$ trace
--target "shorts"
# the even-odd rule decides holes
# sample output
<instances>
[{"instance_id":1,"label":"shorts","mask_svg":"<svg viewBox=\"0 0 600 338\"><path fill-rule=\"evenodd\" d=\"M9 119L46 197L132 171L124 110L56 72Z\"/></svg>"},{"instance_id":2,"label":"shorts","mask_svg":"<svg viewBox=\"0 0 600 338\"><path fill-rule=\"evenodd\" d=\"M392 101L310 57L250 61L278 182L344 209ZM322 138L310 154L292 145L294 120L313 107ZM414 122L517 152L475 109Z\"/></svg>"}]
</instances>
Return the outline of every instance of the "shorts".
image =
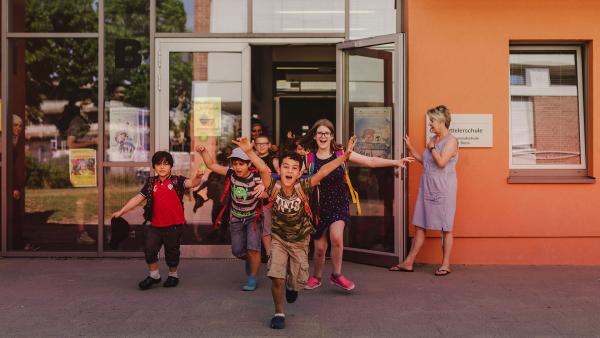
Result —
<instances>
[{"instance_id":1,"label":"shorts","mask_svg":"<svg viewBox=\"0 0 600 338\"><path fill-rule=\"evenodd\" d=\"M165 261L169 267L177 267L180 259L180 247L183 230L183 225L174 225L172 226L164 227L144 226L144 248L145 260L147 264L157 263L158 259L158 255L161 248L164 244Z\"/></svg>"},{"instance_id":2,"label":"shorts","mask_svg":"<svg viewBox=\"0 0 600 338\"><path fill-rule=\"evenodd\" d=\"M267 276L271 278L278 278L283 279L287 276L287 289L298 291L302 290L305 286L309 275L308 252L309 245L309 237L299 242L287 242L275 234L272 234L271 251L271 255L269 259Z\"/></svg>"},{"instance_id":3,"label":"shorts","mask_svg":"<svg viewBox=\"0 0 600 338\"><path fill-rule=\"evenodd\" d=\"M230 226L232 254L237 257L244 257L247 253L248 250L261 252L261 241L262 237L261 234L262 222L256 221L256 217L242 218L242 219L232 216L230 217Z\"/></svg>"},{"instance_id":4,"label":"shorts","mask_svg":"<svg viewBox=\"0 0 600 338\"><path fill-rule=\"evenodd\" d=\"M272 223L272 208L270 207L264 206L262 210L263 214L263 219L262 217L263 222L262 231L262 236L264 236L271 235Z\"/></svg>"}]
</instances>

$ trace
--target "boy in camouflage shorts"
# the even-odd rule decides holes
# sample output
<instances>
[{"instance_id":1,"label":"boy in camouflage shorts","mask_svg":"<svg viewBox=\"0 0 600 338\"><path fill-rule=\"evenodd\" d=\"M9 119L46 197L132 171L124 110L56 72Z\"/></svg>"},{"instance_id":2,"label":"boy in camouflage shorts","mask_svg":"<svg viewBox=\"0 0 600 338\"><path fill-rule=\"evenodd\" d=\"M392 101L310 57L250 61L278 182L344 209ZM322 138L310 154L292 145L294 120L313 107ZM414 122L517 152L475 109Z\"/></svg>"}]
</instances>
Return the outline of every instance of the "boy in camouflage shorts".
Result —
<instances>
[{"instance_id":1,"label":"boy in camouflage shorts","mask_svg":"<svg viewBox=\"0 0 600 338\"><path fill-rule=\"evenodd\" d=\"M309 202L307 198L319 182L348 159L352 151L356 139L354 135L348 142L347 150L343 155L325 165L313 176L301 180L303 160L301 156L294 152L284 152L279 159L281 179L273 180L269 168L252 150L252 145L248 139L243 137L234 141L248 156L254 165L259 171L263 184L267 187L266 191L272 204L272 233L271 254L268 265L268 276L272 281L272 294L276 312L271 321L271 327L275 329L283 329L285 325L283 298L285 280L287 276L287 284L285 288L286 299L289 304L295 302L298 296L298 291L303 289L308 278L308 250L309 236L313 230Z\"/></svg>"}]
</instances>

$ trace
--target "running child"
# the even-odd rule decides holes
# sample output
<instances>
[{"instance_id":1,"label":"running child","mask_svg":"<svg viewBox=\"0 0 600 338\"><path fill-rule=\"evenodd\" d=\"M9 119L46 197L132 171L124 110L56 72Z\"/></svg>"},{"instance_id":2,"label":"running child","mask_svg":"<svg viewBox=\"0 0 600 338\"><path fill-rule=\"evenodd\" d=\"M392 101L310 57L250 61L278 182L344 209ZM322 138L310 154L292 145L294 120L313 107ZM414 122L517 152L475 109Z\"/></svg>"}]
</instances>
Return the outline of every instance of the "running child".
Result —
<instances>
[{"instance_id":1,"label":"running child","mask_svg":"<svg viewBox=\"0 0 600 338\"><path fill-rule=\"evenodd\" d=\"M261 262L261 244L262 222L260 218L260 201L259 197L265 190L258 173L251 171L249 158L241 149L235 148L229 157L230 167L225 166L215 163L203 145L197 145L196 151L201 154L203 160L208 169L217 174L226 176L228 181L225 186L230 199L224 208L229 208L230 215L229 224L231 236L231 244L233 256L246 261L246 267L247 283L241 288L245 291L254 291L257 286L257 275Z\"/></svg>"},{"instance_id":2,"label":"running child","mask_svg":"<svg viewBox=\"0 0 600 338\"><path fill-rule=\"evenodd\" d=\"M172 175L174 160L171 154L165 151L157 151L152 158L152 167L157 175L147 178L144 185L139 194L133 197L119 210L112 214L113 218L121 217L145 200L144 214L145 222L149 221L150 225L144 225L144 246L145 260L148 266L149 276L138 284L140 289L145 290L161 282L158 266L158 253L164 244L165 259L169 269L168 277L162 287L175 287L179 284L178 268L180 257L180 245L185 221L183 205L184 191L200 184L203 174L199 169L191 180L183 176Z\"/></svg>"},{"instance_id":3,"label":"running child","mask_svg":"<svg viewBox=\"0 0 600 338\"><path fill-rule=\"evenodd\" d=\"M348 142L348 146L344 155L325 165L313 176L300 179L302 172L302 157L294 152L284 152L280 158L280 166L281 180L272 180L270 168L252 151L252 145L248 139L243 137L234 141L248 156L259 171L263 184L268 187L266 191L272 204L272 225L271 254L268 264L268 276L273 281L271 290L275 308L275 314L271 320L271 327L275 329L283 329L285 325L285 319L283 299L284 289L287 302L291 303L295 302L298 296L298 291L304 288L309 275L308 252L309 235L313 232L309 202L307 197L321 180L347 160L352 152L356 138L353 136ZM287 276L287 286L284 281Z\"/></svg>"}]
</instances>

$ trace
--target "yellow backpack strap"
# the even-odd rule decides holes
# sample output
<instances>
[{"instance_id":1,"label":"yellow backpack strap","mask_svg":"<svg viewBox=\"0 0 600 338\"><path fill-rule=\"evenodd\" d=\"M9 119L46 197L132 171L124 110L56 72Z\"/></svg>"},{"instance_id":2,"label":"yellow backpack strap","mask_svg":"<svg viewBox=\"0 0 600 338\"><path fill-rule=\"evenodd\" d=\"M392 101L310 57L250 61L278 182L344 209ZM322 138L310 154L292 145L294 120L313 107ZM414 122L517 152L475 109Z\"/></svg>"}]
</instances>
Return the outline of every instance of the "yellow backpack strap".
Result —
<instances>
[{"instance_id":1,"label":"yellow backpack strap","mask_svg":"<svg viewBox=\"0 0 600 338\"><path fill-rule=\"evenodd\" d=\"M360 204L359 196L358 192L354 189L349 176L349 170L347 164L344 162L342 165L344 172L345 180L348 187L351 198L353 203L356 205L358 217L362 215L362 210ZM341 152L343 156L343 149Z\"/></svg>"}]
</instances>

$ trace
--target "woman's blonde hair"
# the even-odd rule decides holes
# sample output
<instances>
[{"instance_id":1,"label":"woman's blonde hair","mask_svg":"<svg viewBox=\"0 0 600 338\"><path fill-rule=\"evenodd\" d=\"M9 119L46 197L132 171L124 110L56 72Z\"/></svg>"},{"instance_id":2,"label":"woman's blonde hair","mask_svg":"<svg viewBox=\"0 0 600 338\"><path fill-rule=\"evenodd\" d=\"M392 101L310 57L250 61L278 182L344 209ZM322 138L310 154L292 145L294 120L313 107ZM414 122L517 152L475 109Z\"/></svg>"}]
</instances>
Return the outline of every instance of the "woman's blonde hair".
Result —
<instances>
[{"instance_id":1,"label":"woman's blonde hair","mask_svg":"<svg viewBox=\"0 0 600 338\"><path fill-rule=\"evenodd\" d=\"M449 109L444 105L439 105L439 106L429 109L426 114L430 118L437 121L442 122L443 122L447 129L448 128L449 128L451 121L451 115Z\"/></svg>"}]
</instances>

